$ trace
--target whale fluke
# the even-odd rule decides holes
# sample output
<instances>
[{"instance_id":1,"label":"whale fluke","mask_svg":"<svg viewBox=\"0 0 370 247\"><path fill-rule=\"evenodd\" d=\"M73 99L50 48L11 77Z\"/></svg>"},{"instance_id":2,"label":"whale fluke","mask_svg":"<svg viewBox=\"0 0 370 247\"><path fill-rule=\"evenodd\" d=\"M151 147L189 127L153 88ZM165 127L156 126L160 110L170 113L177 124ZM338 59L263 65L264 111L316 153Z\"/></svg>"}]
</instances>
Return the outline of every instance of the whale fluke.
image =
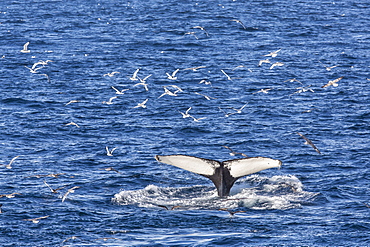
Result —
<instances>
[{"instance_id":1,"label":"whale fluke","mask_svg":"<svg viewBox=\"0 0 370 247\"><path fill-rule=\"evenodd\" d=\"M218 196L223 197L229 195L231 187L232 187L236 180L244 176L258 172L267 169L281 166L282 162L279 160L261 157L254 157L230 160L220 162L215 160L207 159L184 155L170 155L164 156L156 155L155 158L159 162L175 166L194 173L201 175L210 179L216 187L218 192Z\"/></svg>"}]
</instances>

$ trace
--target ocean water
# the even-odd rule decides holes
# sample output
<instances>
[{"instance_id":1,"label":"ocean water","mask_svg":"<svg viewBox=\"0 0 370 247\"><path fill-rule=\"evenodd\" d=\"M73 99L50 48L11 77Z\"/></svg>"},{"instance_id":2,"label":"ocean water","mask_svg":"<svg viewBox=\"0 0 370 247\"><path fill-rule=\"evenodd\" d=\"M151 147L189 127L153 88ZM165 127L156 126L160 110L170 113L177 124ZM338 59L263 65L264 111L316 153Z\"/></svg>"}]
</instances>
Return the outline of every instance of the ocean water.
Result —
<instances>
[{"instance_id":1,"label":"ocean water","mask_svg":"<svg viewBox=\"0 0 370 247\"><path fill-rule=\"evenodd\" d=\"M369 133L370 129L369 88L370 4L366 1L307 1L243 1L239 0L199 1L146 1L92 0L60 1L56 0L22 1L9 0L0 2L0 72L1 76L0 165L0 243L4 246L370 246ZM220 161L243 157L230 155L225 145L250 157L261 156L282 160L282 169L269 169L238 179L229 197L219 198L211 181L201 176L155 161L154 155L184 154ZM311 140L321 153L316 152L297 132ZM141 79L146 77L147 89L132 76L139 69L136 76ZM177 79L171 80L165 75L178 69ZM163 95L165 87L172 92L181 89L175 96ZM322 87L339 77L338 86ZM189 114L199 121L180 115L191 107ZM115 149L112 156L107 156L106 147ZM146 108L134 107L146 100ZM119 90L130 89L118 95L112 86ZM28 41L28 52L20 52ZM275 57L265 55L278 50ZM269 59L269 63L258 64L263 59ZM33 65L38 62L48 60L46 64ZM74 190L64 197L68 190L77 186ZM37 223L27 219L41 218ZM111 77L105 74L118 71ZM245 106L239 114L235 110ZM10 168L6 167L15 156Z\"/></svg>"}]
</instances>

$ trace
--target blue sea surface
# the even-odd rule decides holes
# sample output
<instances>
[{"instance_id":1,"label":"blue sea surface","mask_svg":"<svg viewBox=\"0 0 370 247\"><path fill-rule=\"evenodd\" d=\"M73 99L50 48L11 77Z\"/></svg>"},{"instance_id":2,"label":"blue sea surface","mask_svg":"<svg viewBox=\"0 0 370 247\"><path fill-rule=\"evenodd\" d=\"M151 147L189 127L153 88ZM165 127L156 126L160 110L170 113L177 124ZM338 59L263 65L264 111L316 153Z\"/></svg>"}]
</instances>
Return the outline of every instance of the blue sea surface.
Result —
<instances>
[{"instance_id":1,"label":"blue sea surface","mask_svg":"<svg viewBox=\"0 0 370 247\"><path fill-rule=\"evenodd\" d=\"M370 89L370 3L364 0L313 1L263 0L174 1L64 0L8 0L0 2L0 90L0 150L0 246L370 246ZM182 154L222 161L244 157L239 155L233 157L224 145L251 157L260 156L282 160L282 169L269 169L238 179L229 197L219 198L212 182L205 177L156 161L154 155ZM309 139L321 153L316 152L298 133ZM191 107L188 119L181 115ZM177 68L176 79L168 78ZM149 75L144 84L136 84ZM146 100L145 107L135 107ZM20 52L28 41L27 51ZM129 89L117 95L116 90ZM114 149L111 157L105 151Z\"/></svg>"}]
</instances>

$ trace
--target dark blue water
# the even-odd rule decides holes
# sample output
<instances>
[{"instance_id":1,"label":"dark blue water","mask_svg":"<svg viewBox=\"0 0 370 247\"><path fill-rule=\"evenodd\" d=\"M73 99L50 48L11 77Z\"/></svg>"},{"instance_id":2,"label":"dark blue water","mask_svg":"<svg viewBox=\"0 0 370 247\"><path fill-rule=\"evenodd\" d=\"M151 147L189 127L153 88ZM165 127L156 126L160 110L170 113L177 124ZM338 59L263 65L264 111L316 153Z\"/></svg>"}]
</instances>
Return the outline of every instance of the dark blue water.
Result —
<instances>
[{"instance_id":1,"label":"dark blue water","mask_svg":"<svg viewBox=\"0 0 370 247\"><path fill-rule=\"evenodd\" d=\"M2 246L229 246L370 246L370 210L365 204L370 203L369 156L369 86L370 5L366 0L354 1L264 1L129 1L10 1L0 2L0 72L1 78L0 163L6 165L17 156L10 168L0 167L0 195L16 193L14 198L1 197L0 240ZM270 169L239 179L228 198L219 199L211 181L201 176L155 161L154 155L184 154L219 160L233 159L223 144L251 156L261 156L279 159L284 163L281 169ZM166 95L159 98L167 85L175 85L184 90L175 96ZM148 91L130 78L137 69L140 79L152 74L147 80ZM317 153L295 132L300 132L312 141L321 152ZM26 68L41 60L49 62L33 73ZM341 77L337 87L321 88L330 81ZM190 107L190 115L200 119L183 118L179 111L184 112ZM62 202L63 195L74 186L79 187ZM166 77L178 68L176 81ZM107 156L105 147L116 148L112 156ZM224 112L233 113L245 104L243 111L226 117ZM157 205L181 206L168 211ZM23 220L48 216L37 223ZM221 208L242 212L232 216ZM130 89L119 96L110 86L120 90ZM145 108L133 108L148 98ZM53 194L44 182L54 189L65 187ZM263 56L280 49L276 57ZM27 41L29 53L20 52ZM271 63L258 64L261 59L269 59ZM110 105L101 103L115 96ZM269 69L276 61L284 64ZM120 72L111 77L104 75L115 71ZM204 66L196 71L183 69ZM213 97L209 100L195 92ZM243 21L244 27L232 19ZM195 26L203 26L208 34ZM221 69L233 79L228 80ZM212 84L198 83L204 79ZM62 173L57 178L49 175ZM268 88L267 94L259 91ZM72 122L78 125L65 125Z\"/></svg>"}]
</instances>

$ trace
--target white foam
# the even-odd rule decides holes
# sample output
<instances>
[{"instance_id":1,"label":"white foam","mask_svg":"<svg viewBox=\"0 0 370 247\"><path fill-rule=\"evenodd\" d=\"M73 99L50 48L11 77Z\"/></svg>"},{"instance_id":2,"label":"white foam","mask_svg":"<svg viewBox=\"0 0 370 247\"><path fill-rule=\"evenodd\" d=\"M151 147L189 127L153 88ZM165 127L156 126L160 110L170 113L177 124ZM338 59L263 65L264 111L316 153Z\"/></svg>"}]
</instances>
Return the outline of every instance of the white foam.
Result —
<instances>
[{"instance_id":1,"label":"white foam","mask_svg":"<svg viewBox=\"0 0 370 247\"><path fill-rule=\"evenodd\" d=\"M302 203L312 200L317 194L303 190L303 185L297 177L293 176L280 176L266 177L253 175L240 180L233 188L230 196L223 198L218 198L216 190L213 185L205 186L198 185L190 187L161 187L154 185L149 185L143 189L122 191L114 196L113 201L122 205L136 205L140 207L158 207L158 205L175 206L180 206L179 210L184 209L208 209L231 208L244 207L257 210L276 209L282 210L300 207Z\"/></svg>"}]
</instances>

